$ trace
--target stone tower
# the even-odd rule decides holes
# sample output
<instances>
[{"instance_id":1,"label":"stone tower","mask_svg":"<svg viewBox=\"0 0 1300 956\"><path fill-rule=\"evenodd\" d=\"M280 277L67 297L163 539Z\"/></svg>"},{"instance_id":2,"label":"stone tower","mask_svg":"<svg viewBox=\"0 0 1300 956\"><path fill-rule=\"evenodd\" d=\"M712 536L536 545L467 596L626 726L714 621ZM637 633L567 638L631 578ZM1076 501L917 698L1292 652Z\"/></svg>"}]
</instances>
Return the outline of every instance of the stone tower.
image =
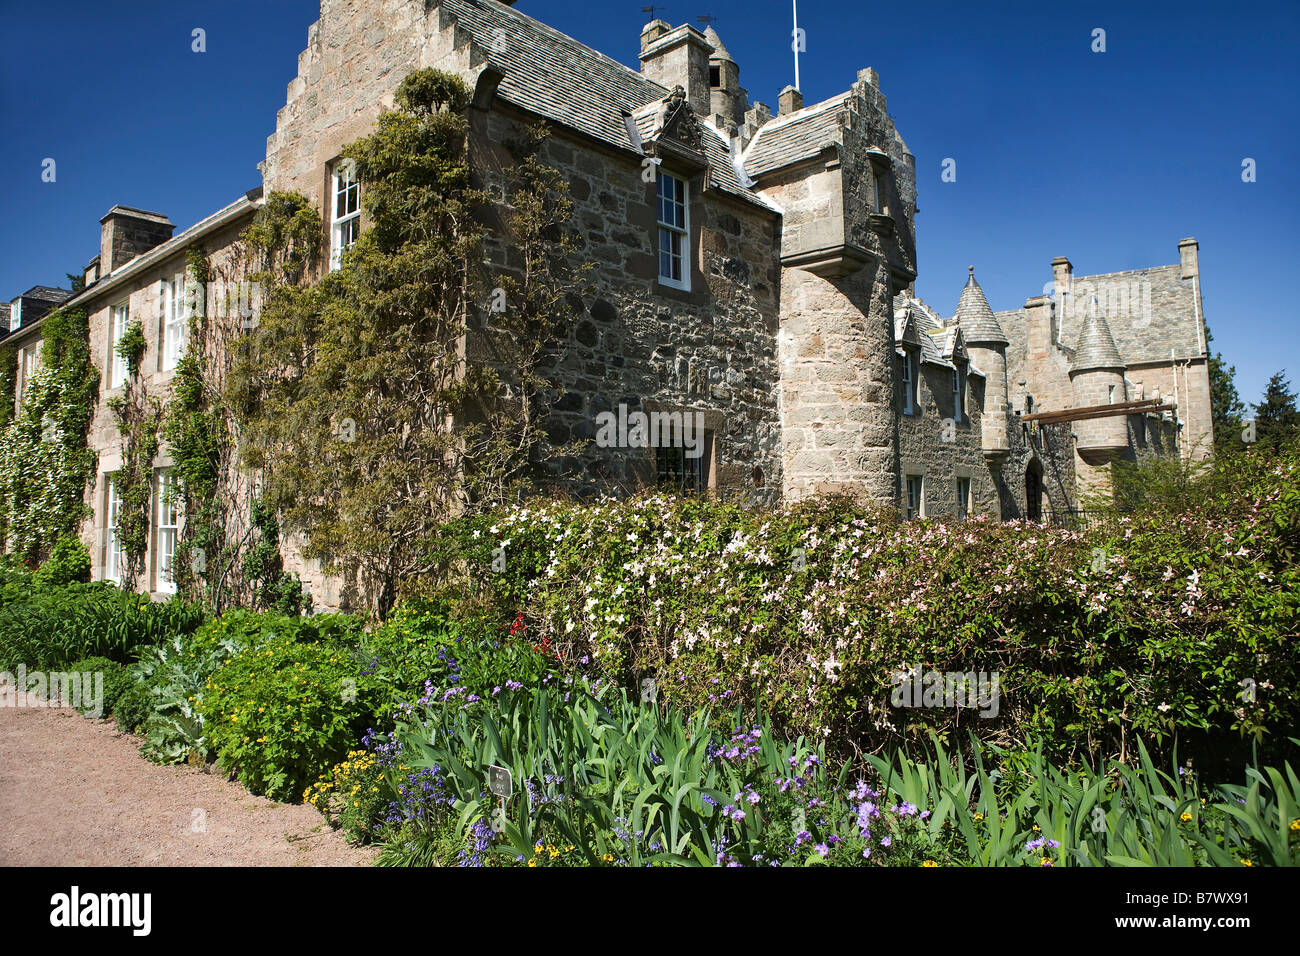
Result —
<instances>
[{"instance_id":1,"label":"stone tower","mask_svg":"<svg viewBox=\"0 0 1300 956\"><path fill-rule=\"evenodd\" d=\"M1093 294L1088 301L1087 315L1081 328L1074 358L1069 371L1075 408L1126 402L1125 367L1114 341L1110 327L1100 308L1097 297ZM1076 421L1077 450L1081 458L1090 465L1103 465L1129 446L1126 415Z\"/></svg>"},{"instance_id":2,"label":"stone tower","mask_svg":"<svg viewBox=\"0 0 1300 956\"><path fill-rule=\"evenodd\" d=\"M748 104L747 91L739 87L739 67L711 25L705 30L704 37L714 47L709 57L710 89L710 113L715 119L715 124L721 129L744 126Z\"/></svg>"},{"instance_id":3,"label":"stone tower","mask_svg":"<svg viewBox=\"0 0 1300 956\"><path fill-rule=\"evenodd\" d=\"M982 450L987 461L994 462L1005 456L1009 448L1007 432L1007 415L1008 391L1006 349L1009 341L993 313L981 288L974 276L974 267L970 265L968 281L961 294L955 315L956 324L962 331L973 365L985 374L985 391L982 422Z\"/></svg>"}]
</instances>

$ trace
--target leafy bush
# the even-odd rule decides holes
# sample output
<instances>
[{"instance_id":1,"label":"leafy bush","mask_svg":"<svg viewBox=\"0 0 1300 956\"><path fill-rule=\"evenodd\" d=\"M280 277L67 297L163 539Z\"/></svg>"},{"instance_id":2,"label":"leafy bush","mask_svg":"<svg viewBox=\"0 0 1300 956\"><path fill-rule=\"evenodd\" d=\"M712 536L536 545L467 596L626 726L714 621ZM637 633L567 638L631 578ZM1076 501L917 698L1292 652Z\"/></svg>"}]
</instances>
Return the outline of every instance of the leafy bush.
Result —
<instances>
[{"instance_id":1,"label":"leafy bush","mask_svg":"<svg viewBox=\"0 0 1300 956\"><path fill-rule=\"evenodd\" d=\"M295 799L330 766L342 760L363 730L376 698L373 682L358 676L357 660L348 649L326 639L304 643L282 633L236 653L212 675L197 705L204 725L207 745L216 755L222 768L236 775L251 792L284 800Z\"/></svg>"},{"instance_id":2,"label":"leafy bush","mask_svg":"<svg viewBox=\"0 0 1300 956\"><path fill-rule=\"evenodd\" d=\"M102 709L100 716L106 718L111 715L122 697L133 685L133 679L128 669L124 665L103 657L90 657L74 663L65 670L70 673L101 673L103 681Z\"/></svg>"},{"instance_id":3,"label":"leafy bush","mask_svg":"<svg viewBox=\"0 0 1300 956\"><path fill-rule=\"evenodd\" d=\"M384 771L385 767L379 756L366 750L351 750L341 763L337 764L313 785L304 791L303 800L323 813L327 818L334 817L349 839L355 842L371 842L386 821L390 806L397 797Z\"/></svg>"},{"instance_id":4,"label":"leafy bush","mask_svg":"<svg viewBox=\"0 0 1300 956\"><path fill-rule=\"evenodd\" d=\"M366 671L382 689L376 712L376 726L382 730L391 729L395 721L411 713L416 700L426 702L435 694L443 700L485 697L512 681L539 685L548 674L558 675L560 662L548 646L532 642L522 614L503 621L489 610L471 607L459 608L449 601L412 601L395 609L386 621L365 634L360 646Z\"/></svg>"},{"instance_id":5,"label":"leafy bush","mask_svg":"<svg viewBox=\"0 0 1300 956\"><path fill-rule=\"evenodd\" d=\"M78 582L86 582L90 580L91 561L89 552L79 536L71 534L65 534L58 539L48 560L40 566L34 576L35 583L44 586L56 586Z\"/></svg>"},{"instance_id":6,"label":"leafy bush","mask_svg":"<svg viewBox=\"0 0 1300 956\"><path fill-rule=\"evenodd\" d=\"M124 700L117 717L124 728L144 735L143 754L158 763L201 762L211 756L203 717L198 705L213 675L233 655L277 637L303 641L325 640L342 643L355 640L361 624L356 619L341 615L325 615L309 618L236 610L211 620L192 634L183 634L142 651L140 661L131 669L137 686Z\"/></svg>"},{"instance_id":7,"label":"leafy bush","mask_svg":"<svg viewBox=\"0 0 1300 956\"><path fill-rule=\"evenodd\" d=\"M11 670L22 662L29 669L53 670L85 657L102 656L121 663L130 663L139 649L162 642L173 635L190 633L205 620L201 607L175 600L164 603L152 602L148 596L125 591L107 582L75 583L60 587L39 587L34 576L30 583L7 587L6 600L0 611L0 668ZM16 600L8 599L16 591Z\"/></svg>"}]
</instances>

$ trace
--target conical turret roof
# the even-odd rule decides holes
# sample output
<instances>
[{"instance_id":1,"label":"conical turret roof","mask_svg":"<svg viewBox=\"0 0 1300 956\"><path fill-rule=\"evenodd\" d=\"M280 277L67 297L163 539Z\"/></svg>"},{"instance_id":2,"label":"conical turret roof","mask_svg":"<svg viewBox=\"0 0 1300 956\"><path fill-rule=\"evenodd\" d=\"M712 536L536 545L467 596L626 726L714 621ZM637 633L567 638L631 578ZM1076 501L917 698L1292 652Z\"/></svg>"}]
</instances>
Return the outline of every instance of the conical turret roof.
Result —
<instances>
[{"instance_id":1,"label":"conical turret roof","mask_svg":"<svg viewBox=\"0 0 1300 956\"><path fill-rule=\"evenodd\" d=\"M973 266L969 266L969 279L960 297L955 316L956 323L963 331L966 341L970 343L993 343L1008 344L1009 341L993 313L981 288L974 277Z\"/></svg>"},{"instance_id":2,"label":"conical turret roof","mask_svg":"<svg viewBox=\"0 0 1300 956\"><path fill-rule=\"evenodd\" d=\"M1089 299L1086 318L1080 330L1075 356L1070 368L1071 372L1096 369L1124 368L1124 364L1114 341L1109 325L1100 308L1097 297L1093 295Z\"/></svg>"},{"instance_id":3,"label":"conical turret roof","mask_svg":"<svg viewBox=\"0 0 1300 956\"><path fill-rule=\"evenodd\" d=\"M708 25L704 32L704 36L713 47L713 52L709 59L722 59L734 63L736 62L727 49L716 31L712 25Z\"/></svg>"}]
</instances>

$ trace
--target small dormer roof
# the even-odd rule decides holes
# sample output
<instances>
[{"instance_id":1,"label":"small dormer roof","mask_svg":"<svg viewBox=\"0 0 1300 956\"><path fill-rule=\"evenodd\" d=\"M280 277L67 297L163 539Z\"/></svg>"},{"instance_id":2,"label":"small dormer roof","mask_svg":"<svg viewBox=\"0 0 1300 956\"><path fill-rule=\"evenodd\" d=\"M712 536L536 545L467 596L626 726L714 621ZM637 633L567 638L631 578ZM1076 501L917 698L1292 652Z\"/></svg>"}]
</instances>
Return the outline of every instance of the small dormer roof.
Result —
<instances>
[{"instance_id":1,"label":"small dormer roof","mask_svg":"<svg viewBox=\"0 0 1300 956\"><path fill-rule=\"evenodd\" d=\"M956 324L963 329L965 340L970 343L985 343L1008 344L1009 341L993 313L981 288L974 276L974 268L972 264L969 268L969 277L960 297L955 316Z\"/></svg>"},{"instance_id":2,"label":"small dormer roof","mask_svg":"<svg viewBox=\"0 0 1300 956\"><path fill-rule=\"evenodd\" d=\"M1070 367L1070 372L1075 372L1094 369L1123 369L1124 365L1114 341L1109 325L1099 306L1097 297L1093 294L1088 301L1087 316L1081 328L1073 362Z\"/></svg>"}]
</instances>

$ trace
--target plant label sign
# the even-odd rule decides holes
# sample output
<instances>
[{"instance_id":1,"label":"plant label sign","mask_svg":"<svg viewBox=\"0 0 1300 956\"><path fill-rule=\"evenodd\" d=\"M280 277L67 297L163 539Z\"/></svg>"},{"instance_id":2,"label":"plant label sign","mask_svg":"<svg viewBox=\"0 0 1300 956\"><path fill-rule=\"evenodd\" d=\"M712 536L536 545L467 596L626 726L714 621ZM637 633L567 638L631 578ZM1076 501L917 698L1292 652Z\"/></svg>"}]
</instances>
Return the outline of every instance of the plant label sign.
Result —
<instances>
[{"instance_id":1,"label":"plant label sign","mask_svg":"<svg viewBox=\"0 0 1300 956\"><path fill-rule=\"evenodd\" d=\"M512 793L512 775L508 768L491 765L487 768L487 781L489 791L503 799L508 799Z\"/></svg>"}]
</instances>

